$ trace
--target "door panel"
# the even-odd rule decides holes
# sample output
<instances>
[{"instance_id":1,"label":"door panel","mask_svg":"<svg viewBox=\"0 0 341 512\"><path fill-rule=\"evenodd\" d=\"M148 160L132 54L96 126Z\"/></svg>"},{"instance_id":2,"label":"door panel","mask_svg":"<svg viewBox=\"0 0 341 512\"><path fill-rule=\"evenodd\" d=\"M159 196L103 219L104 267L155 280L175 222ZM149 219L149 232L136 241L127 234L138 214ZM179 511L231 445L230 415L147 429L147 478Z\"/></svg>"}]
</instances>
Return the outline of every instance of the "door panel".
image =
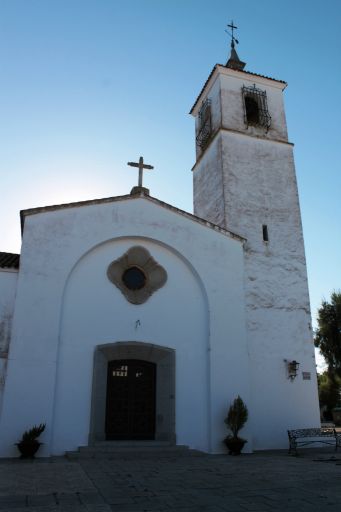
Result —
<instances>
[{"instance_id":1,"label":"door panel","mask_svg":"<svg viewBox=\"0 0 341 512\"><path fill-rule=\"evenodd\" d=\"M121 439L155 439L155 400L156 364L140 360L117 360L108 362L107 392L106 411L106 437L108 440Z\"/></svg>"}]
</instances>

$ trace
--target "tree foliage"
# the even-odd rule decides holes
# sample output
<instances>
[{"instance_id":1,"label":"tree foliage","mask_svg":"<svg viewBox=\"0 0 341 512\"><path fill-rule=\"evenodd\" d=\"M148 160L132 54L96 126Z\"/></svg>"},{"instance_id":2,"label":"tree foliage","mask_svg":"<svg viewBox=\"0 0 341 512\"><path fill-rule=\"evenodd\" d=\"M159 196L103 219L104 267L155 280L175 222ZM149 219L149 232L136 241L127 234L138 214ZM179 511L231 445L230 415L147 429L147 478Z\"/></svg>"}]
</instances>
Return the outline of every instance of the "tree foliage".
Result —
<instances>
[{"instance_id":1,"label":"tree foliage","mask_svg":"<svg viewBox=\"0 0 341 512\"><path fill-rule=\"evenodd\" d=\"M329 374L334 372L341 377L341 291L334 291L331 295L331 300L328 302L324 300L318 311L318 318L317 316L318 327L315 334L314 340L315 346L319 348L328 365Z\"/></svg>"},{"instance_id":2,"label":"tree foliage","mask_svg":"<svg viewBox=\"0 0 341 512\"><path fill-rule=\"evenodd\" d=\"M243 427L247 421L248 417L248 410L241 397L238 394L238 397L234 399L233 403L229 407L227 416L224 421L231 431L234 438L238 437L238 433Z\"/></svg>"},{"instance_id":3,"label":"tree foliage","mask_svg":"<svg viewBox=\"0 0 341 512\"><path fill-rule=\"evenodd\" d=\"M33 426L32 428L24 432L22 437L22 441L25 442L30 442L37 439L42 433L45 429L46 425L45 423L41 423L41 424Z\"/></svg>"},{"instance_id":4,"label":"tree foliage","mask_svg":"<svg viewBox=\"0 0 341 512\"><path fill-rule=\"evenodd\" d=\"M319 375L318 376L318 384L319 400L320 406L323 411L323 415L325 420L332 420L332 411L335 407L339 405L340 401L341 378L336 375L328 370Z\"/></svg>"}]
</instances>

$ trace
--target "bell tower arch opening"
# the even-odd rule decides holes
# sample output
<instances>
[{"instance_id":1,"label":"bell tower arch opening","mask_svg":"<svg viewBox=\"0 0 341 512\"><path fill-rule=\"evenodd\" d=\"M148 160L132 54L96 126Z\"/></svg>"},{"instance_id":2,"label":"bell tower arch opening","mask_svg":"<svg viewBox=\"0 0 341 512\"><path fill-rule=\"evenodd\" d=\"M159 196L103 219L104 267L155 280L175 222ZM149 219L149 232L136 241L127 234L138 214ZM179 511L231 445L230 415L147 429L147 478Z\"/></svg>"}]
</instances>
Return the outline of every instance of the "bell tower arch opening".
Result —
<instances>
[{"instance_id":1,"label":"bell tower arch opening","mask_svg":"<svg viewBox=\"0 0 341 512\"><path fill-rule=\"evenodd\" d=\"M246 117L248 124L253 125L258 125L259 123L259 109L258 104L256 100L250 96L245 96L245 100L244 98L245 103Z\"/></svg>"}]
</instances>

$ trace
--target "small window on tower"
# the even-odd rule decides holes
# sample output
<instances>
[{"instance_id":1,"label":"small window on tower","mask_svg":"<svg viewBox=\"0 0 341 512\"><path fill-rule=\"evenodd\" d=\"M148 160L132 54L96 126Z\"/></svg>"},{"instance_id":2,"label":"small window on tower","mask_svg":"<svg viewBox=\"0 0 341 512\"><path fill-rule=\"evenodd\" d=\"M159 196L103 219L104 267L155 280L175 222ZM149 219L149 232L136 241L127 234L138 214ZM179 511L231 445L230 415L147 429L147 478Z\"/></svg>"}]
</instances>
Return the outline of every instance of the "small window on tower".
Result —
<instances>
[{"instance_id":1,"label":"small window on tower","mask_svg":"<svg viewBox=\"0 0 341 512\"><path fill-rule=\"evenodd\" d=\"M268 229L267 225L263 225L262 227L263 233L263 240L264 242L268 242L269 240Z\"/></svg>"},{"instance_id":2,"label":"small window on tower","mask_svg":"<svg viewBox=\"0 0 341 512\"><path fill-rule=\"evenodd\" d=\"M211 103L210 99L206 99L206 100L202 105L198 115L199 119L199 124L196 139L197 144L203 151L206 147L211 137L212 130L211 123Z\"/></svg>"},{"instance_id":3,"label":"small window on tower","mask_svg":"<svg viewBox=\"0 0 341 512\"><path fill-rule=\"evenodd\" d=\"M247 127L252 126L260 126L266 128L267 132L269 128L271 123L271 117L269 114L268 110L266 92L256 88L255 84L253 87L247 87L243 86L242 90L244 109L244 116Z\"/></svg>"}]
</instances>

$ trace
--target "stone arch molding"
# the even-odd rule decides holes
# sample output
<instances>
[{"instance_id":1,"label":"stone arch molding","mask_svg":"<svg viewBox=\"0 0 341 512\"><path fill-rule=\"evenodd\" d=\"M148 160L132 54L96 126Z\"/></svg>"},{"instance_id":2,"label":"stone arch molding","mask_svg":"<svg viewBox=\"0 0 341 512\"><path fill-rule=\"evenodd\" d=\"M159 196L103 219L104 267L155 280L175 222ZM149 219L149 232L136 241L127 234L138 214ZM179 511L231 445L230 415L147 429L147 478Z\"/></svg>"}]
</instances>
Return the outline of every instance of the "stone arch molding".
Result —
<instances>
[{"instance_id":1,"label":"stone arch molding","mask_svg":"<svg viewBox=\"0 0 341 512\"><path fill-rule=\"evenodd\" d=\"M90 446L96 442L105 440L105 423L106 403L107 381L107 370L109 361L124 359L137 359L151 362L156 364L156 420L155 441L167 441L174 444L176 440L175 433L175 350L165 347L143 342L130 341L128 342L117 342L103 345L99 345L95 348L94 357L91 414L89 441Z\"/></svg>"},{"instance_id":2,"label":"stone arch molding","mask_svg":"<svg viewBox=\"0 0 341 512\"><path fill-rule=\"evenodd\" d=\"M148 250L141 246L133 246L126 251L121 257L115 260L108 266L107 273L108 278L122 293L130 303L137 305L145 303L153 293L163 286L167 280L167 272L151 255ZM132 286L127 283L125 277L129 271L136 272L139 282Z\"/></svg>"}]
</instances>

